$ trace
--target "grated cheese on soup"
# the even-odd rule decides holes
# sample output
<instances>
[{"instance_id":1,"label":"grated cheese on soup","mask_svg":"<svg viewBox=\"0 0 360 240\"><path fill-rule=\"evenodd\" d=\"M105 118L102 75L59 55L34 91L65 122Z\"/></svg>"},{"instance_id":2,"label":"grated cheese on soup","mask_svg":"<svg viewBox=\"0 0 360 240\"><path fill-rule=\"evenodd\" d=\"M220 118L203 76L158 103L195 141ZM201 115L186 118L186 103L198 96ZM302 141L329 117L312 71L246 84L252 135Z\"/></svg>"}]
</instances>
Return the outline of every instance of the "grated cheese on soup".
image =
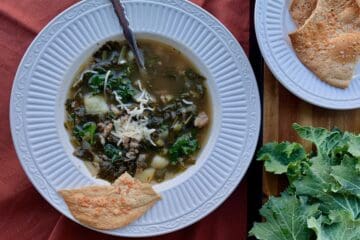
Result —
<instances>
[{"instance_id":1,"label":"grated cheese on soup","mask_svg":"<svg viewBox=\"0 0 360 240\"><path fill-rule=\"evenodd\" d=\"M136 107L130 110L127 105L123 103L121 97L114 91L113 93L117 102L119 103L118 107L119 107L127 112L128 116L113 121L115 130L112 133L114 136L120 139L117 145L119 145L123 142L125 138L131 138L140 141L144 139L151 143L152 145L157 146L151 139L151 134L157 130L147 128L148 120L147 116L143 116L145 110L154 111L152 107L145 106L152 102L152 97L146 90L142 88L140 81L138 81L139 90L141 91L139 95L134 100L140 104Z\"/></svg>"}]
</instances>

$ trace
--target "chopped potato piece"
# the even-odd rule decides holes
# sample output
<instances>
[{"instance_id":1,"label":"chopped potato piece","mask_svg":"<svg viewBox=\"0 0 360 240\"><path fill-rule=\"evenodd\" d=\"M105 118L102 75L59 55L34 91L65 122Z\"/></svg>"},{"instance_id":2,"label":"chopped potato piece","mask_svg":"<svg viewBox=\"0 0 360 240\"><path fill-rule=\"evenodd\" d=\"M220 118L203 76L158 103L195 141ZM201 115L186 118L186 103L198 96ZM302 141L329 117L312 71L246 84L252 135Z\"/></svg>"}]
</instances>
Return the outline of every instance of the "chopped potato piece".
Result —
<instances>
[{"instance_id":1,"label":"chopped potato piece","mask_svg":"<svg viewBox=\"0 0 360 240\"><path fill-rule=\"evenodd\" d=\"M155 169L153 168L148 168L143 171L138 173L136 173L135 178L139 179L141 182L145 183L149 183L153 180L155 172Z\"/></svg>"},{"instance_id":2,"label":"chopped potato piece","mask_svg":"<svg viewBox=\"0 0 360 240\"><path fill-rule=\"evenodd\" d=\"M101 96L93 96L89 94L84 97L84 102L86 113L90 115L95 115L104 114L108 112L109 112L109 107L106 102L104 98Z\"/></svg>"},{"instance_id":3,"label":"chopped potato piece","mask_svg":"<svg viewBox=\"0 0 360 240\"><path fill-rule=\"evenodd\" d=\"M166 167L169 163L169 161L165 158L158 155L155 155L152 161L151 166L156 169L162 169Z\"/></svg>"}]
</instances>

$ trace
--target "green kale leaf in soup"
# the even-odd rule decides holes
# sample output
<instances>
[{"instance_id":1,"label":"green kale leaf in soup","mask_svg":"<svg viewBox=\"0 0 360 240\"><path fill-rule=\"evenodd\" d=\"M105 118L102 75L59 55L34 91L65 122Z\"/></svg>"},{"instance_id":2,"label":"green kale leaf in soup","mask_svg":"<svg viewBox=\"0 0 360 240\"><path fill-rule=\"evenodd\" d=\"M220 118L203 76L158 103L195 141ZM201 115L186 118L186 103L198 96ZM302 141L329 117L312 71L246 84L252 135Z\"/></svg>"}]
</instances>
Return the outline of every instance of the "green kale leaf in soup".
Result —
<instances>
[{"instance_id":1,"label":"green kale leaf in soup","mask_svg":"<svg viewBox=\"0 0 360 240\"><path fill-rule=\"evenodd\" d=\"M91 91L91 93L96 94L102 93L103 92L105 79L106 74L93 74L88 81L88 86Z\"/></svg>"},{"instance_id":2,"label":"green kale leaf in soup","mask_svg":"<svg viewBox=\"0 0 360 240\"><path fill-rule=\"evenodd\" d=\"M75 77L66 104L66 120L64 125L71 135L70 140L74 147L74 155L80 159L86 161L86 165L93 175L111 182L115 181L120 175L126 172L142 181L153 183L160 182L174 177L195 163L200 144L205 140L209 129L206 122L203 127L196 126L195 121L201 112L209 114L211 105L210 96L206 95L205 78L201 76L191 62L179 51L168 45L153 40L139 40L139 47L144 54L147 70L146 75L138 69L135 59L126 42L110 41L101 46L79 70L79 75ZM161 163L172 163L165 165Z\"/></svg>"},{"instance_id":3,"label":"green kale leaf in soup","mask_svg":"<svg viewBox=\"0 0 360 240\"><path fill-rule=\"evenodd\" d=\"M83 125L76 125L73 130L73 135L79 139L79 140L89 142L87 143L94 144L95 142L96 124L93 122L88 122Z\"/></svg>"},{"instance_id":4,"label":"green kale leaf in soup","mask_svg":"<svg viewBox=\"0 0 360 240\"><path fill-rule=\"evenodd\" d=\"M182 158L187 157L196 152L199 148L200 147L198 142L196 138L193 137L191 133L187 133L177 138L177 139L174 144L170 147L169 151L170 159L172 163L177 163L181 157Z\"/></svg>"},{"instance_id":5,"label":"green kale leaf in soup","mask_svg":"<svg viewBox=\"0 0 360 240\"><path fill-rule=\"evenodd\" d=\"M104 147L104 151L105 155L109 158L112 163L116 161L118 161L122 159L122 153L121 149L111 144L106 144Z\"/></svg>"},{"instance_id":6,"label":"green kale leaf in soup","mask_svg":"<svg viewBox=\"0 0 360 240\"><path fill-rule=\"evenodd\" d=\"M109 84L109 87L111 90L116 92L118 96L120 96L122 101L125 103L127 103L131 101L138 91L133 87L130 80L125 78L125 79L118 78L116 79L111 79L108 84Z\"/></svg>"}]
</instances>

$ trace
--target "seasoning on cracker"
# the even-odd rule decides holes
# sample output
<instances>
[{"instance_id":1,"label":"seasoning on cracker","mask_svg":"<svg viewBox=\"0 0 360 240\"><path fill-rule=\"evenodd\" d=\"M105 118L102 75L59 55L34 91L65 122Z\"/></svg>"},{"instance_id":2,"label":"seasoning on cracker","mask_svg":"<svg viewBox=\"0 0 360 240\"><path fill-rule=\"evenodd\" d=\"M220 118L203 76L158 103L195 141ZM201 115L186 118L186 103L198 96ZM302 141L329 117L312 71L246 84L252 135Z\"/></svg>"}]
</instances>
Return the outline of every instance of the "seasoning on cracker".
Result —
<instances>
[{"instance_id":1,"label":"seasoning on cracker","mask_svg":"<svg viewBox=\"0 0 360 240\"><path fill-rule=\"evenodd\" d=\"M68 190L63 190L59 191L69 208L73 216L80 222L95 228L105 230L121 228L129 224L139 218L159 200L160 200L160 196L153 190L150 184L143 183L131 177L128 173L124 173L110 186L91 186L78 189Z\"/></svg>"}]
</instances>

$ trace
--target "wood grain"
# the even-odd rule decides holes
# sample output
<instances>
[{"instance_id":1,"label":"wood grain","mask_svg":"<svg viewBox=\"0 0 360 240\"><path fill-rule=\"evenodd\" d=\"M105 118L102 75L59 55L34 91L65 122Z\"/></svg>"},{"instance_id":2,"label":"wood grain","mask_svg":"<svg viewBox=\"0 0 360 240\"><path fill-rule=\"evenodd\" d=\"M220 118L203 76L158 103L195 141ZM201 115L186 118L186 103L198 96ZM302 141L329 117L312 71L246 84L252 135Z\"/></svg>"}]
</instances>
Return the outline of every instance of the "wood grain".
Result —
<instances>
[{"instance_id":1,"label":"wood grain","mask_svg":"<svg viewBox=\"0 0 360 240\"><path fill-rule=\"evenodd\" d=\"M292 94L281 85L274 77L265 65L264 76L264 107L263 111L264 115L263 124L263 143L278 141L293 141L301 143L309 150L312 145L300 139L292 129L291 125L295 122L304 125L311 125L317 127L322 127L329 128L337 127L344 130L360 133L360 110L341 111L333 110L329 110L314 106L303 101ZM277 195L284 189L287 184L286 179L264 172L263 175L263 191L266 199L270 195Z\"/></svg>"}]
</instances>

